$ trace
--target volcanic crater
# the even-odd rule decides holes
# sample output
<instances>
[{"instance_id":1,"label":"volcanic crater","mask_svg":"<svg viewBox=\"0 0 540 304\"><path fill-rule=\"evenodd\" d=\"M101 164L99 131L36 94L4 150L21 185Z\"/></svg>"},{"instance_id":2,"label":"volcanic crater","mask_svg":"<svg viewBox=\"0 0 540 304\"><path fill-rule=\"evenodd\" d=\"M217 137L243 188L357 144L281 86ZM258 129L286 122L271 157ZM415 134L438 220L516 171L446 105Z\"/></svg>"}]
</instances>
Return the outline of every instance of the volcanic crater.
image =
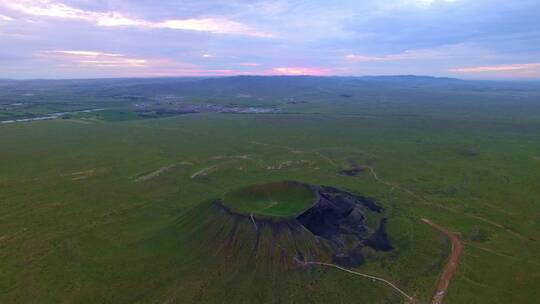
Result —
<instances>
[{"instance_id":1,"label":"volcanic crater","mask_svg":"<svg viewBox=\"0 0 540 304\"><path fill-rule=\"evenodd\" d=\"M310 185L292 181L284 181L257 185L235 190L232 195L226 194L222 199L213 201L213 207L232 219L234 224L228 233L228 245L239 243L235 240L245 234L240 227L249 227L254 236L251 249L253 255L267 254L277 247L282 256L291 260L331 259L333 263L346 267L358 267L364 262L366 250L389 251L393 249L385 230L386 219L383 215L383 209L373 199L328 186ZM234 202L237 198L241 202Z\"/></svg>"}]
</instances>

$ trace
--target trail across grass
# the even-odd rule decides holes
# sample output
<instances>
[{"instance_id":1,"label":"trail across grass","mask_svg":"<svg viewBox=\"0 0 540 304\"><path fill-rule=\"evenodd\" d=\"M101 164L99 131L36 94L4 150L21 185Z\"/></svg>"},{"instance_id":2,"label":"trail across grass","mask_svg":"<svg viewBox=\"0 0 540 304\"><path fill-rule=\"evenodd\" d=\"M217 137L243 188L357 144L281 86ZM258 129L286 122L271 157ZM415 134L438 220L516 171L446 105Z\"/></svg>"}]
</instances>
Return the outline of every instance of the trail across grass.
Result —
<instances>
[{"instance_id":1,"label":"trail across grass","mask_svg":"<svg viewBox=\"0 0 540 304\"><path fill-rule=\"evenodd\" d=\"M396 286L396 285L385 279L371 275L366 274L350 270L342 267L335 264L320 262L306 261L302 261L296 258L295 257L295 261L303 265L318 265L330 267L338 269L352 274L370 279L384 283L392 288L397 291L413 304L415 302L414 298L410 296L401 289Z\"/></svg>"}]
</instances>

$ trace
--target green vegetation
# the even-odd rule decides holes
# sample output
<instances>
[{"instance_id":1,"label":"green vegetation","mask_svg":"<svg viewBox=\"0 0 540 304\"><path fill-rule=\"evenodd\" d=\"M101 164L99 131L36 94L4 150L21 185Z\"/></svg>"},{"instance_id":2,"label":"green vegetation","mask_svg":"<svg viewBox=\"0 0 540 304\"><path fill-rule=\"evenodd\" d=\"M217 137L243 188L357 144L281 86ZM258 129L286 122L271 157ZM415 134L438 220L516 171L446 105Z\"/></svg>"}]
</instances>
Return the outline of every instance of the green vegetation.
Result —
<instances>
[{"instance_id":1,"label":"green vegetation","mask_svg":"<svg viewBox=\"0 0 540 304\"><path fill-rule=\"evenodd\" d=\"M540 186L540 111L534 89L516 89L453 91L447 87L422 87L401 92L385 83L377 93L374 86L361 96L362 88L348 84L341 86L319 86L264 93L264 102L278 105L284 112L275 114L232 114L210 113L143 119L128 115L112 115L113 111L133 111L127 102L109 96L110 112L46 121L0 125L0 303L309 303L398 303L404 299L382 284L324 267L301 268L280 248L301 247L311 254L307 258L328 261L332 258L314 247L316 240L307 234L273 236L274 231L264 226L257 232L250 221L233 220L210 203L228 192L243 209L262 214L260 207L246 206L248 192L237 190L254 185L292 180L315 185L327 185L368 196L384 207L388 233L394 250L387 252L365 252L366 260L356 271L384 277L418 299L418 303L428 303L451 246L445 237L419 220L423 217L460 234L466 246L462 263L450 285L446 303L531 303L540 297ZM351 159L364 169L357 177L341 176L339 171L350 166ZM277 93L309 100L308 104L291 104ZM229 96L207 97L222 99L223 103L235 102L236 91ZM66 90L63 99L77 101L79 94ZM271 214L291 214L288 203ZM0 95L17 102L4 87ZM351 98L338 97L346 88ZM276 194L280 202L294 201Z\"/></svg>"},{"instance_id":2,"label":"green vegetation","mask_svg":"<svg viewBox=\"0 0 540 304\"><path fill-rule=\"evenodd\" d=\"M228 192L224 195L223 202L225 206L229 207L233 210L241 213L275 217L295 217L313 205L316 197L314 191L308 186L300 183L285 181L254 185Z\"/></svg>"}]
</instances>

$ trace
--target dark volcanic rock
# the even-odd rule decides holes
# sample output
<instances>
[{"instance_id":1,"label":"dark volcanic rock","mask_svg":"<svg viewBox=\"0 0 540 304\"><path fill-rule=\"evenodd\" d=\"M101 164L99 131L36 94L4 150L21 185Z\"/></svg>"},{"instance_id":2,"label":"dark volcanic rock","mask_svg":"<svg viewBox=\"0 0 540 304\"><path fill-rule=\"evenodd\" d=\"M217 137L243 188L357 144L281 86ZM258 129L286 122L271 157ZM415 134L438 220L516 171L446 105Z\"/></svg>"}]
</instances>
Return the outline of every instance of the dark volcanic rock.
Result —
<instances>
[{"instance_id":1,"label":"dark volcanic rock","mask_svg":"<svg viewBox=\"0 0 540 304\"><path fill-rule=\"evenodd\" d=\"M358 267L364 260L361 250L365 246L369 246L376 250L387 251L393 249L384 230L385 219L381 220L378 228L368 227L364 210L367 209L380 213L383 209L370 199L362 196L358 196L332 187L326 187L322 186L317 189L319 198L313 207L312 207L296 218L303 226L315 235L327 240L331 243L334 250L333 261L337 264L348 267Z\"/></svg>"},{"instance_id":2,"label":"dark volcanic rock","mask_svg":"<svg viewBox=\"0 0 540 304\"><path fill-rule=\"evenodd\" d=\"M365 169L361 168L354 168L352 169L340 170L339 173L340 175L345 176L353 177L357 176L361 173L365 171Z\"/></svg>"},{"instance_id":3,"label":"dark volcanic rock","mask_svg":"<svg viewBox=\"0 0 540 304\"><path fill-rule=\"evenodd\" d=\"M316 204L298 217L298 221L315 235L323 237L327 239L333 240L337 238L345 232L353 231L361 233L365 230L362 224L365 219L362 213L357 212L353 212L358 206L357 201L346 195L340 194L336 188L326 188L326 192L322 187L319 191L319 199Z\"/></svg>"},{"instance_id":4,"label":"dark volcanic rock","mask_svg":"<svg viewBox=\"0 0 540 304\"><path fill-rule=\"evenodd\" d=\"M383 251L389 251L393 249L392 245L391 245L385 230L386 219L382 219L379 224L379 228L371 236L371 237L364 242L365 245L370 247L376 250Z\"/></svg>"},{"instance_id":5,"label":"dark volcanic rock","mask_svg":"<svg viewBox=\"0 0 540 304\"><path fill-rule=\"evenodd\" d=\"M346 253L341 253L335 254L332 256L332 260L337 264L346 267L351 267L349 268L357 267L360 265L364 262L364 258L362 254L362 250L363 246L359 245L348 252Z\"/></svg>"}]
</instances>

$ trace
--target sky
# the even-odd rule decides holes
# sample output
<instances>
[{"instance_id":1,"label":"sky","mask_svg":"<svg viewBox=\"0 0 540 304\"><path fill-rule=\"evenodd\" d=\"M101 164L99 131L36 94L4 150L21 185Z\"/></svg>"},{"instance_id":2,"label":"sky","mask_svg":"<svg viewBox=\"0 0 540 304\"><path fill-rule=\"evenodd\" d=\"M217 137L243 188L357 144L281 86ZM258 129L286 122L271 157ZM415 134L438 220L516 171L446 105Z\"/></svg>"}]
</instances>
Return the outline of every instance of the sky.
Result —
<instances>
[{"instance_id":1,"label":"sky","mask_svg":"<svg viewBox=\"0 0 540 304\"><path fill-rule=\"evenodd\" d=\"M540 0L370 0L164 0L0 0L0 78L71 78L263 75L337 75L350 76L373 75L425 75L477 79L540 79Z\"/></svg>"}]
</instances>

